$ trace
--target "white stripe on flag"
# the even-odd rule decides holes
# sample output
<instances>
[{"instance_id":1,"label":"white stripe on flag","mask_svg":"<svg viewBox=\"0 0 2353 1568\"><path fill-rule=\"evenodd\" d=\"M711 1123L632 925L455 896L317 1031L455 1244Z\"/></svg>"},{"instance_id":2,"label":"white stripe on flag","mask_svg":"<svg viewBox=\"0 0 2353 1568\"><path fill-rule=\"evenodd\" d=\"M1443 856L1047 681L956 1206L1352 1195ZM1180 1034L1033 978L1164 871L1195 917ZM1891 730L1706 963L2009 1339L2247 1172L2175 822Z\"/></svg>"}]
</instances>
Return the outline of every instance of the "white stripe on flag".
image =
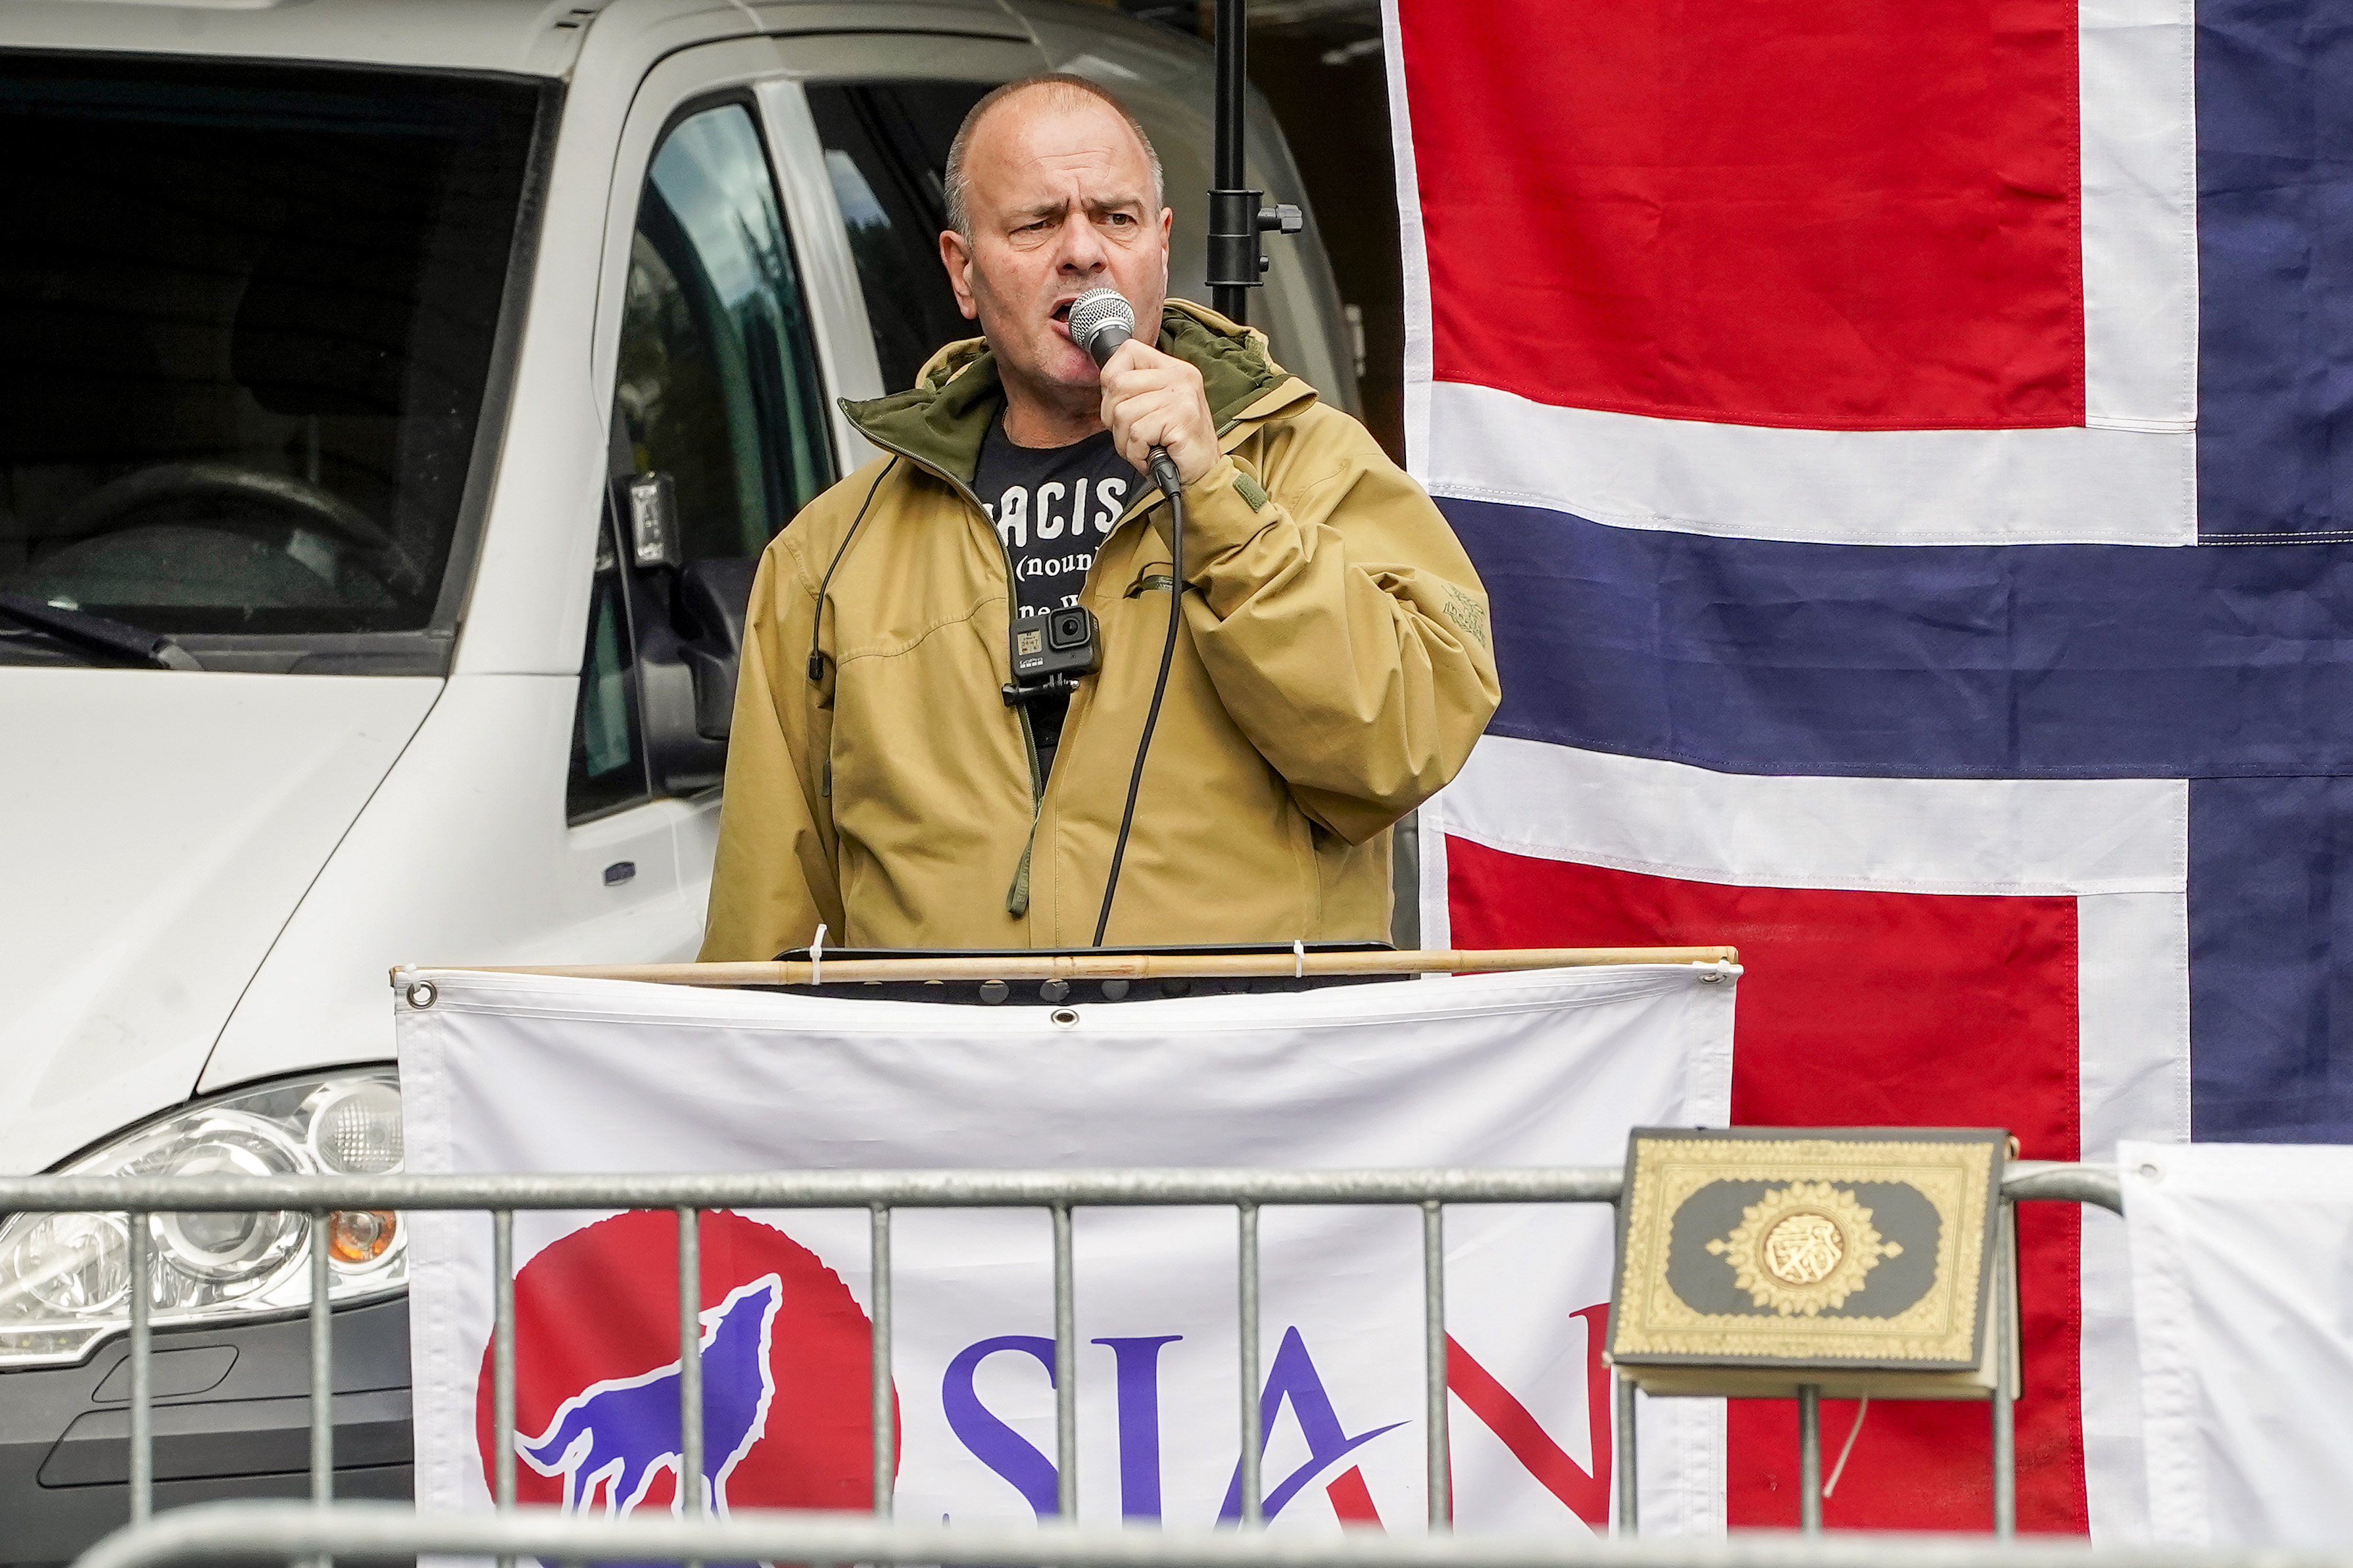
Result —
<instances>
[{"instance_id":1,"label":"white stripe on flag","mask_svg":"<svg viewBox=\"0 0 2353 1568\"><path fill-rule=\"evenodd\" d=\"M2081 164L2087 424L2117 430L2189 432L2196 426L2198 307L2196 136L2194 114L2194 0L2083 0L2079 11Z\"/></svg>"},{"instance_id":2,"label":"white stripe on flag","mask_svg":"<svg viewBox=\"0 0 2353 1568\"><path fill-rule=\"evenodd\" d=\"M1544 405L1486 386L1446 382L1421 385L1429 447L1417 454L1416 470L1432 494L1565 510L1595 522L1720 536L1835 543L1925 545L2076 542L2168 545L2194 543L2195 436L2113 429L1821 431L1704 423Z\"/></svg>"},{"instance_id":3,"label":"white stripe on flag","mask_svg":"<svg viewBox=\"0 0 2353 1568\"><path fill-rule=\"evenodd\" d=\"M1405 436L1409 472L1427 485L1425 468L1430 450L1429 394L1434 374L1428 257L1418 177L1418 161L1402 56L1399 0L1381 0L1385 65L1392 129L1393 167L1400 232L1401 287L1405 331L1402 362Z\"/></svg>"},{"instance_id":4,"label":"white stripe on flag","mask_svg":"<svg viewBox=\"0 0 2353 1568\"><path fill-rule=\"evenodd\" d=\"M1430 805L1450 833L1514 853L1729 885L2001 895L2158 893L2179 899L2187 888L2186 784L2175 780L1911 780L1742 775L1492 735L1481 739L1461 775Z\"/></svg>"}]
</instances>

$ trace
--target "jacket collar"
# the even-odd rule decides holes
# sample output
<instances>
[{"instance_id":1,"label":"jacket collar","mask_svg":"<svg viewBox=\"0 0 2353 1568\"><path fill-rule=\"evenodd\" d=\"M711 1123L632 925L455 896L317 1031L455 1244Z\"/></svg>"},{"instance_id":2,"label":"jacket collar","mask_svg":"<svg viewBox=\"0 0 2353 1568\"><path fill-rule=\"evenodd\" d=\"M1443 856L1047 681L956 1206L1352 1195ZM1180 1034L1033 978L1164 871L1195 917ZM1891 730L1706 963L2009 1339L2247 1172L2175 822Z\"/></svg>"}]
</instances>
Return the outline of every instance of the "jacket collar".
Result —
<instances>
[{"instance_id":1,"label":"jacket collar","mask_svg":"<svg viewBox=\"0 0 2353 1568\"><path fill-rule=\"evenodd\" d=\"M996 360L983 337L952 343L934 355L919 374L915 387L872 400L840 404L850 423L877 446L909 458L968 489L974 479L984 437L1004 398ZM1165 303L1157 348L1198 368L1221 445L1230 447L1250 425L1306 405L1316 396L1311 386L1277 365L1267 353L1264 335L1190 301L1171 299Z\"/></svg>"}]
</instances>

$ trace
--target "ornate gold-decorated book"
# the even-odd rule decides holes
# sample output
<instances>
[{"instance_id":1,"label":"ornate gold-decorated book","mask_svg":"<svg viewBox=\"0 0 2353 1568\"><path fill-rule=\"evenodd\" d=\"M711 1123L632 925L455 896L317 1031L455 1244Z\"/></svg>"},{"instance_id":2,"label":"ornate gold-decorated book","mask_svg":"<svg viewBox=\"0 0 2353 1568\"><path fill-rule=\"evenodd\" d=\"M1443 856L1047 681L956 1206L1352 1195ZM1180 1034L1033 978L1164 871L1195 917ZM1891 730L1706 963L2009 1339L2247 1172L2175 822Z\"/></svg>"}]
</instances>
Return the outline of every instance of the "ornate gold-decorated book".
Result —
<instances>
[{"instance_id":1,"label":"ornate gold-decorated book","mask_svg":"<svg viewBox=\"0 0 2353 1568\"><path fill-rule=\"evenodd\" d=\"M1635 1129L1630 1142L1610 1324L1610 1361L1650 1394L1790 1395L1804 1383L1832 1397L1989 1398L1994 1384L1990 1292L2015 1271L1997 1268L1998 1187L2010 1138L2000 1129Z\"/></svg>"}]
</instances>

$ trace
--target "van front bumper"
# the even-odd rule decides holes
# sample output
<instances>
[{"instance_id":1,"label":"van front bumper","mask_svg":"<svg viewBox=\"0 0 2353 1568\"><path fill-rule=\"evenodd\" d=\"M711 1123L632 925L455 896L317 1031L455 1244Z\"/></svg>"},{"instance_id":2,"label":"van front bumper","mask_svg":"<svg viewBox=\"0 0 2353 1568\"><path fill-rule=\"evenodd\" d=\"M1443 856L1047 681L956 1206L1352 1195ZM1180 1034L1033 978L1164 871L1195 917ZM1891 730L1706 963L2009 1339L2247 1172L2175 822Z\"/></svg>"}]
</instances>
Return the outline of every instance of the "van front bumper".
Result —
<instances>
[{"instance_id":1,"label":"van front bumper","mask_svg":"<svg viewBox=\"0 0 2353 1568\"><path fill-rule=\"evenodd\" d=\"M153 1501L157 1510L222 1499L298 1498L309 1496L309 1326L299 1318L154 1333ZM116 1337L79 1364L0 1372L0 1568L65 1564L129 1518L128 1339ZM332 1374L336 1497L408 1500L413 1482L407 1300L405 1296L334 1311Z\"/></svg>"}]
</instances>

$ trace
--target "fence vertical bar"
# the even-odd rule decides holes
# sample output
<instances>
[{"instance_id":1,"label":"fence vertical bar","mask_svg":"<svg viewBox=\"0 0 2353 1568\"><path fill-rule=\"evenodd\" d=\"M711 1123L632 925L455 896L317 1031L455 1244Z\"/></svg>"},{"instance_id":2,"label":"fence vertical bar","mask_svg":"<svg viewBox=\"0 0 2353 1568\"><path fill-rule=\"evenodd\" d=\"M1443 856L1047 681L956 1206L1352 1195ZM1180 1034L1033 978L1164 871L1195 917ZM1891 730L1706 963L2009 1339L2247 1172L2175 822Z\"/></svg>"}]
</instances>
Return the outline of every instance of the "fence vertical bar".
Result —
<instances>
[{"instance_id":1,"label":"fence vertical bar","mask_svg":"<svg viewBox=\"0 0 2353 1568\"><path fill-rule=\"evenodd\" d=\"M1990 1403L1993 1524L1997 1539L2012 1540L2016 1532L2015 1408L2012 1399L2011 1334L2013 1293L2015 1289L2014 1205L2006 1198L2000 1203L1993 1288L1990 1291L1992 1352L1995 1384Z\"/></svg>"},{"instance_id":2,"label":"fence vertical bar","mask_svg":"<svg viewBox=\"0 0 2353 1568\"><path fill-rule=\"evenodd\" d=\"M678 1309L679 1312L681 1458L679 1482L682 1516L690 1520L703 1517L709 1510L703 1479L703 1447L704 1437L699 1230L700 1211L691 1205L678 1206ZM691 1562L688 1568L700 1568L699 1563Z\"/></svg>"},{"instance_id":3,"label":"fence vertical bar","mask_svg":"<svg viewBox=\"0 0 2353 1568\"><path fill-rule=\"evenodd\" d=\"M1254 1203L1238 1204L1238 1345L1240 1412L1240 1521L1248 1528L1262 1524L1261 1475L1262 1418L1259 1373L1260 1348L1259 1208Z\"/></svg>"},{"instance_id":4,"label":"fence vertical bar","mask_svg":"<svg viewBox=\"0 0 2353 1568\"><path fill-rule=\"evenodd\" d=\"M332 1500L333 1462L332 1322L330 1250L332 1215L321 1211L311 1215L310 1300L310 1477L311 1500L322 1507Z\"/></svg>"},{"instance_id":5,"label":"fence vertical bar","mask_svg":"<svg viewBox=\"0 0 2353 1568\"><path fill-rule=\"evenodd\" d=\"M1071 1212L1069 1204L1052 1205L1054 1266L1054 1360L1055 1363L1057 1512L1065 1522L1076 1521L1078 1488L1075 1325Z\"/></svg>"},{"instance_id":6,"label":"fence vertical bar","mask_svg":"<svg viewBox=\"0 0 2353 1568\"><path fill-rule=\"evenodd\" d=\"M880 1203L871 1209L871 1308L870 1352L871 1450L873 1510L878 1519L888 1519L892 1515L896 1453L892 1369L892 1324L891 1226L892 1209Z\"/></svg>"},{"instance_id":7,"label":"fence vertical bar","mask_svg":"<svg viewBox=\"0 0 2353 1568\"><path fill-rule=\"evenodd\" d=\"M1447 1340L1445 1310L1442 1205L1433 1199L1422 1203L1426 1383L1426 1458L1430 1526L1435 1531L1446 1528L1451 1521L1451 1466L1448 1432Z\"/></svg>"},{"instance_id":8,"label":"fence vertical bar","mask_svg":"<svg viewBox=\"0 0 2353 1568\"><path fill-rule=\"evenodd\" d=\"M152 1237L149 1215L134 1212L126 1215L129 1271L131 1395L131 1426L128 1472L131 1521L142 1522L151 1516L153 1505L153 1450Z\"/></svg>"},{"instance_id":9,"label":"fence vertical bar","mask_svg":"<svg viewBox=\"0 0 2353 1568\"><path fill-rule=\"evenodd\" d=\"M1632 1538L1640 1534L1637 1385L1621 1372L1615 1373L1616 1405L1615 1461L1618 1505L1618 1537Z\"/></svg>"},{"instance_id":10,"label":"fence vertical bar","mask_svg":"<svg viewBox=\"0 0 2353 1568\"><path fill-rule=\"evenodd\" d=\"M512 1511L516 1503L516 1456L514 1437L516 1409L515 1301L512 1237L513 1210L502 1209L492 1211L494 1314L492 1342L493 1431L495 1503L499 1512ZM499 1568L513 1568L515 1558L508 1553L498 1558Z\"/></svg>"},{"instance_id":11,"label":"fence vertical bar","mask_svg":"<svg viewBox=\"0 0 2353 1568\"><path fill-rule=\"evenodd\" d=\"M1807 1536L1819 1536L1823 1529L1820 1426L1820 1386L1811 1383L1798 1385L1799 1446L1799 1484L1801 1531Z\"/></svg>"},{"instance_id":12,"label":"fence vertical bar","mask_svg":"<svg viewBox=\"0 0 2353 1568\"><path fill-rule=\"evenodd\" d=\"M333 1215L322 1210L310 1215L310 1384L309 1399L311 1491L314 1506L323 1509L332 1505L333 1491L333 1463L331 1237ZM323 1553L311 1561L321 1568L328 1568L333 1560Z\"/></svg>"}]
</instances>

